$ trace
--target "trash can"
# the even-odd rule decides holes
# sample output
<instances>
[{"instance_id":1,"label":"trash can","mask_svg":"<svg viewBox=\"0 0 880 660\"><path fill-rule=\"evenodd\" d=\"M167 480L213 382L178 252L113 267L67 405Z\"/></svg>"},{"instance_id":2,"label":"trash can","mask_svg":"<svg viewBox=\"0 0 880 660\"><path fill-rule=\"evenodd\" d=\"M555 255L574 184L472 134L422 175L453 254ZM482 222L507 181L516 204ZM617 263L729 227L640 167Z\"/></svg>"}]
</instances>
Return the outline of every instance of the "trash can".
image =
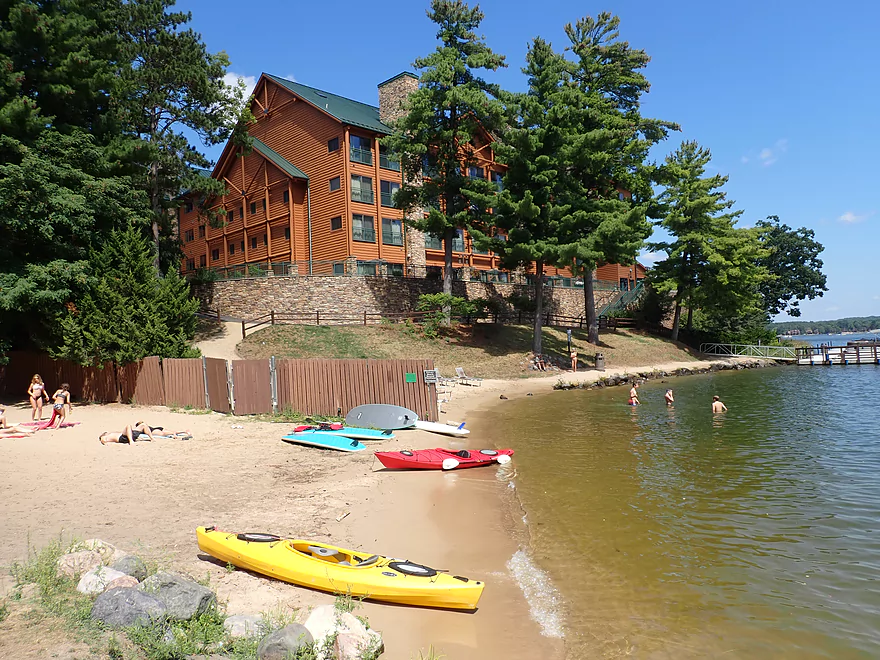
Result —
<instances>
[{"instance_id":1,"label":"trash can","mask_svg":"<svg viewBox=\"0 0 880 660\"><path fill-rule=\"evenodd\" d=\"M604 371L605 369L605 361L604 354L599 352L595 356L595 368Z\"/></svg>"}]
</instances>

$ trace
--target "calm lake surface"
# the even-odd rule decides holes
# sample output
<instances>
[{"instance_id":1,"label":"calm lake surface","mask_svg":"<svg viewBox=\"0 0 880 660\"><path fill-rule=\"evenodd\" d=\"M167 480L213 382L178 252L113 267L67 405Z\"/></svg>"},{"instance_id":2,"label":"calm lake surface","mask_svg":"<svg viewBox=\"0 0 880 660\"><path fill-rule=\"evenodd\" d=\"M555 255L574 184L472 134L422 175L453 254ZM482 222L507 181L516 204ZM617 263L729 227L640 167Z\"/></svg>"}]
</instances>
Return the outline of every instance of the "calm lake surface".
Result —
<instances>
[{"instance_id":1,"label":"calm lake surface","mask_svg":"<svg viewBox=\"0 0 880 660\"><path fill-rule=\"evenodd\" d=\"M564 603L565 634L571 658L880 658L880 367L796 367L792 366L688 377L648 383L641 388L642 407L625 406L628 388L555 393L504 404L478 431L515 450L516 490L527 514L532 558L551 578ZM718 394L730 409L727 414L711 414L711 395ZM662 399L666 387L674 387L676 406L668 410Z\"/></svg>"}]
</instances>

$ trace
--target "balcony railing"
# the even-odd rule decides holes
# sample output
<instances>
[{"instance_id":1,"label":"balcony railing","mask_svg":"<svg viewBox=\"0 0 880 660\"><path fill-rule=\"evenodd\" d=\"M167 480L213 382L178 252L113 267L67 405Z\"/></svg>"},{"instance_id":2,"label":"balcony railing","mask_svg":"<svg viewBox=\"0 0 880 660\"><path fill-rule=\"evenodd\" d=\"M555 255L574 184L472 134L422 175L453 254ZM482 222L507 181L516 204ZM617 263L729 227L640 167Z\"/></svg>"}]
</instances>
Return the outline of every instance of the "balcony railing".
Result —
<instances>
[{"instance_id":1,"label":"balcony railing","mask_svg":"<svg viewBox=\"0 0 880 660\"><path fill-rule=\"evenodd\" d=\"M465 252L465 247L463 238L458 238L454 238L452 242L452 250L455 252Z\"/></svg>"},{"instance_id":2,"label":"balcony railing","mask_svg":"<svg viewBox=\"0 0 880 660\"><path fill-rule=\"evenodd\" d=\"M350 162L356 162L368 165L372 165L373 161L372 151L369 149L365 149L357 147L350 147Z\"/></svg>"},{"instance_id":3,"label":"balcony railing","mask_svg":"<svg viewBox=\"0 0 880 660\"><path fill-rule=\"evenodd\" d=\"M352 189L351 194L351 200L353 201L371 204L374 202L374 195L372 190L366 190Z\"/></svg>"},{"instance_id":4,"label":"balcony railing","mask_svg":"<svg viewBox=\"0 0 880 660\"><path fill-rule=\"evenodd\" d=\"M390 192L381 192L380 196L381 198L381 205L386 207L390 207L394 208L395 206L393 196L394 198L395 191Z\"/></svg>"},{"instance_id":5,"label":"balcony railing","mask_svg":"<svg viewBox=\"0 0 880 660\"><path fill-rule=\"evenodd\" d=\"M430 235L425 235L425 245L426 249L430 249L439 250L443 249L442 243L442 239L438 237Z\"/></svg>"},{"instance_id":6,"label":"balcony railing","mask_svg":"<svg viewBox=\"0 0 880 660\"><path fill-rule=\"evenodd\" d=\"M353 227L352 232L352 237L354 241L375 243L375 231L373 228L365 227Z\"/></svg>"},{"instance_id":7,"label":"balcony railing","mask_svg":"<svg viewBox=\"0 0 880 660\"><path fill-rule=\"evenodd\" d=\"M383 231L382 236L382 243L386 245L403 246L403 237L401 233L395 233L388 231Z\"/></svg>"},{"instance_id":8,"label":"balcony railing","mask_svg":"<svg viewBox=\"0 0 880 660\"><path fill-rule=\"evenodd\" d=\"M401 167L400 162L391 158L386 154L380 152L380 167L384 169L393 170L399 172L401 171Z\"/></svg>"}]
</instances>

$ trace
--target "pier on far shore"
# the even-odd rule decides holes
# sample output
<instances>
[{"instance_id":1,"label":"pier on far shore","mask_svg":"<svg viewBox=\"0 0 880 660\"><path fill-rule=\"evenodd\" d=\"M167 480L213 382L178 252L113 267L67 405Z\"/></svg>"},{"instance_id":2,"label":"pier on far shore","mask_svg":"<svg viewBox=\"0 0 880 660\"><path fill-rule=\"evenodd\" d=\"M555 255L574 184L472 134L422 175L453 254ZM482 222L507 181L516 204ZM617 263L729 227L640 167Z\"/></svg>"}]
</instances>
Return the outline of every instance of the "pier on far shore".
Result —
<instances>
[{"instance_id":1,"label":"pier on far shore","mask_svg":"<svg viewBox=\"0 0 880 660\"><path fill-rule=\"evenodd\" d=\"M833 346L801 347L797 348L797 365L841 365L880 364L880 341L869 340L871 341L856 341L848 342L846 346Z\"/></svg>"}]
</instances>

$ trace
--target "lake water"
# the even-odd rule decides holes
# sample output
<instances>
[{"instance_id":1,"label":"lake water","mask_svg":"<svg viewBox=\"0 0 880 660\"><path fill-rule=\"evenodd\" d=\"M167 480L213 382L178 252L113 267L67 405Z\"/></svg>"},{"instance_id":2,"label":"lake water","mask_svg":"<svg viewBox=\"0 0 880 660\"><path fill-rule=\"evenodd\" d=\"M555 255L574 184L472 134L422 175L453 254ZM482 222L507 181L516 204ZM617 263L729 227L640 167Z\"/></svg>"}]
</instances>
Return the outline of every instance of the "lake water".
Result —
<instances>
[{"instance_id":1,"label":"lake water","mask_svg":"<svg viewBox=\"0 0 880 660\"><path fill-rule=\"evenodd\" d=\"M478 431L515 450L515 490L528 518L532 559L547 573L561 596L565 635L570 658L853 658L880 658L880 366L836 367L795 367L791 366L652 381L641 388L642 407L625 406L628 388L562 392L507 403ZM726 414L711 414L711 396L717 393L730 409ZM535 603L537 617L547 619L553 597ZM674 387L676 403L670 410L662 403L665 387Z\"/></svg>"},{"instance_id":2,"label":"lake water","mask_svg":"<svg viewBox=\"0 0 880 660\"><path fill-rule=\"evenodd\" d=\"M808 343L816 346L820 345L845 346L848 342L863 339L875 340L880 341L880 332L871 332L869 333L837 334L807 335L801 335L786 337L786 339Z\"/></svg>"}]
</instances>

